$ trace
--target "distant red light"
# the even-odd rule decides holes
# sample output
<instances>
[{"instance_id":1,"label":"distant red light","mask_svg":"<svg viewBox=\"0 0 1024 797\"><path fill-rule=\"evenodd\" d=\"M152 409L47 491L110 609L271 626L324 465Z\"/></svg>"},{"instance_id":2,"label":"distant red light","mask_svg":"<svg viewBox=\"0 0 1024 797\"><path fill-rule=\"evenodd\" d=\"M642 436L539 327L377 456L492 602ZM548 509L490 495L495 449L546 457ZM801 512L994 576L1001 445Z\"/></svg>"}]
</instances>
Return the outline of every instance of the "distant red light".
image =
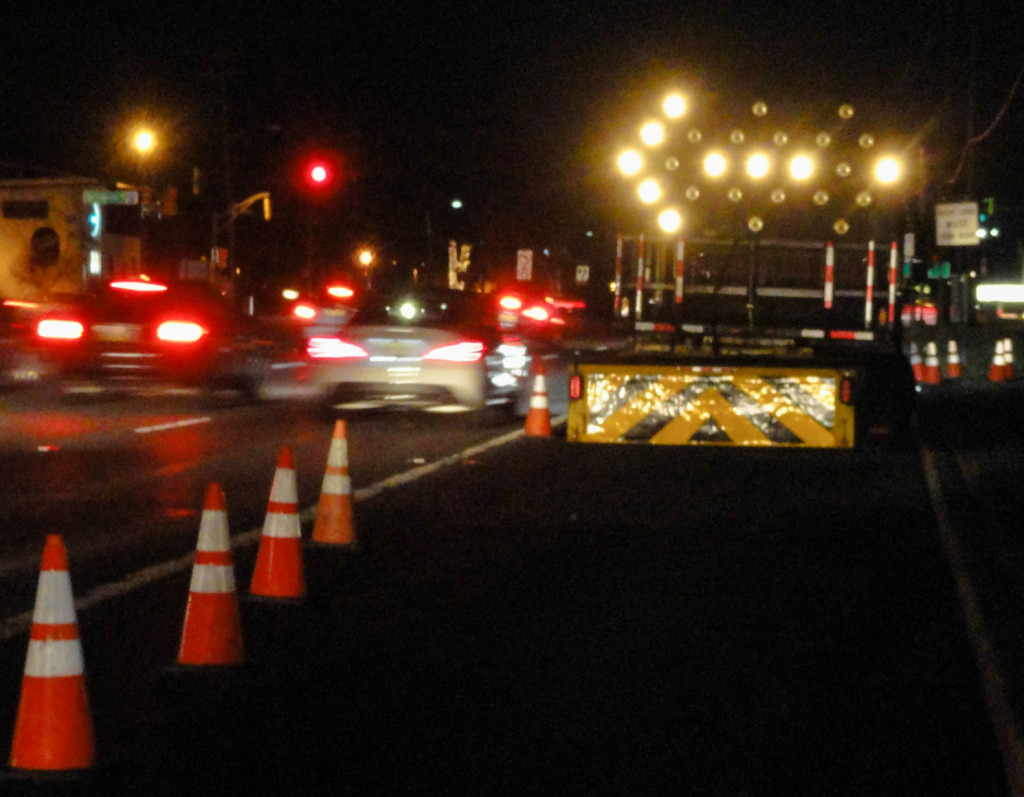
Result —
<instances>
[{"instance_id":1,"label":"distant red light","mask_svg":"<svg viewBox=\"0 0 1024 797\"><path fill-rule=\"evenodd\" d=\"M499 300L499 306L504 309L509 310L519 310L522 306L522 302L520 298L515 296L508 295L506 296L502 296Z\"/></svg>"},{"instance_id":2,"label":"distant red light","mask_svg":"<svg viewBox=\"0 0 1024 797\"><path fill-rule=\"evenodd\" d=\"M314 318L317 313L316 308L308 304L302 303L294 305L292 312L296 317L306 320Z\"/></svg>"},{"instance_id":3,"label":"distant red light","mask_svg":"<svg viewBox=\"0 0 1024 797\"><path fill-rule=\"evenodd\" d=\"M310 178L314 183L321 184L327 181L329 175L327 169L322 165L316 165L310 168Z\"/></svg>"}]
</instances>

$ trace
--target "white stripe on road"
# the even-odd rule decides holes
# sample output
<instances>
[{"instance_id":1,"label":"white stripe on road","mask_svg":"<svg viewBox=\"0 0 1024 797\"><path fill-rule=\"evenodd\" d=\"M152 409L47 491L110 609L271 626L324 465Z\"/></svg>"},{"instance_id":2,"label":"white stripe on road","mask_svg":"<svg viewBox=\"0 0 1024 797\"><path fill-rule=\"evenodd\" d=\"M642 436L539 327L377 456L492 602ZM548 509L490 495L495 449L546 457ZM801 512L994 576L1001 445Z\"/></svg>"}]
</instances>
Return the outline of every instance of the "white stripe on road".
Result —
<instances>
[{"instance_id":1,"label":"white stripe on road","mask_svg":"<svg viewBox=\"0 0 1024 797\"><path fill-rule=\"evenodd\" d=\"M98 586L75 602L76 611L81 612L110 600L115 599L181 572L192 566L195 554L191 552L181 557L148 567L130 574L121 580ZM520 429L468 448L437 461L394 475L369 486L354 491L353 496L354 501L368 500L385 491L417 480L490 449L506 444L524 436L526 430ZM31 627L33 612L30 610L4 619L0 624L0 642L8 640L27 632ZM257 528L232 537L231 544L234 550L257 544L263 529ZM316 504L299 512L300 523L310 523L315 518ZM564 422L566 417L552 418L553 425ZM38 563L38 557L32 561Z\"/></svg>"},{"instance_id":2,"label":"white stripe on road","mask_svg":"<svg viewBox=\"0 0 1024 797\"><path fill-rule=\"evenodd\" d=\"M207 416L190 418L163 424L150 426L138 427L133 430L136 434L145 434L211 422L211 417Z\"/></svg>"},{"instance_id":3,"label":"white stripe on road","mask_svg":"<svg viewBox=\"0 0 1024 797\"><path fill-rule=\"evenodd\" d=\"M942 489L935 452L921 445L921 456L929 493L946 557L954 579L968 636L974 650L977 665L982 682L987 711L1001 751L1006 779L1011 794L1024 794L1024 750L1019 725L1006 693L1005 681L995 648L985 626L980 600L970 578L960 537L948 514L947 504Z\"/></svg>"}]
</instances>

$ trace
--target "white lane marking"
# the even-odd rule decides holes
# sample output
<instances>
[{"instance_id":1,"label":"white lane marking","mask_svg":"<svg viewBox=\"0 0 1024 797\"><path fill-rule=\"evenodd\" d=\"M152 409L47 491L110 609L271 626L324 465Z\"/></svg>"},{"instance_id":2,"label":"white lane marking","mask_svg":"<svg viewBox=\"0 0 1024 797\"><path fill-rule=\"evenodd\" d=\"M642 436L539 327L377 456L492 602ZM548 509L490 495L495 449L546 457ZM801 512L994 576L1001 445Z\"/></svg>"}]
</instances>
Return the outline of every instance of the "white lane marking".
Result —
<instances>
[{"instance_id":1,"label":"white lane marking","mask_svg":"<svg viewBox=\"0 0 1024 797\"><path fill-rule=\"evenodd\" d=\"M145 434L212 422L210 416L202 416L200 417L189 418L162 424L150 426L137 427L133 431L138 434Z\"/></svg>"},{"instance_id":2,"label":"white lane marking","mask_svg":"<svg viewBox=\"0 0 1024 797\"><path fill-rule=\"evenodd\" d=\"M100 585L75 601L76 610L80 613L106 601L117 598L183 571L192 566L194 558L194 551L185 555L132 573L119 581ZM468 448L437 461L389 477L367 487L353 491L353 499L358 502L368 500L387 490L412 482L492 448L498 447L524 436L526 430L520 429ZM27 632L31 626L33 611L29 610L0 621L0 643ZM262 528L256 528L231 537L232 549L242 549L257 543L262 535ZM300 524L308 524L315 518L316 504L299 511ZM552 419L552 424L556 425L566 420L566 415ZM38 557L31 561L37 565Z\"/></svg>"},{"instance_id":3,"label":"white lane marking","mask_svg":"<svg viewBox=\"0 0 1024 797\"><path fill-rule=\"evenodd\" d=\"M974 650L977 666L981 677L988 715L1000 748L1007 782L1011 794L1024 794L1024 746L1018 721L1010 704L997 652L986 629L980 601L970 577L960 537L949 517L947 504L942 488L935 453L922 444L920 452L929 492L945 554L953 575L968 636Z\"/></svg>"}]
</instances>

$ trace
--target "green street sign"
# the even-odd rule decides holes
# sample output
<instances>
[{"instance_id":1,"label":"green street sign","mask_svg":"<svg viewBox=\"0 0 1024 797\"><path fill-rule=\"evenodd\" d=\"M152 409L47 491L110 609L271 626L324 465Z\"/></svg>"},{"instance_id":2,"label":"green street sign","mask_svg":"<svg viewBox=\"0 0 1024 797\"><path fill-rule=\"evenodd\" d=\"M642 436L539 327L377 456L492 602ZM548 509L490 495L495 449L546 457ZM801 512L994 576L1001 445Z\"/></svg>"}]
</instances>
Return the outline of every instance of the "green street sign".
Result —
<instances>
[{"instance_id":1,"label":"green street sign","mask_svg":"<svg viewBox=\"0 0 1024 797\"><path fill-rule=\"evenodd\" d=\"M114 190L88 189L83 191L83 203L88 204L113 205L137 205L139 202L139 192L132 190Z\"/></svg>"},{"instance_id":2,"label":"green street sign","mask_svg":"<svg viewBox=\"0 0 1024 797\"><path fill-rule=\"evenodd\" d=\"M935 263L928 268L927 277L930 279L949 279L951 272L951 263L948 261L944 261L940 263Z\"/></svg>"}]
</instances>

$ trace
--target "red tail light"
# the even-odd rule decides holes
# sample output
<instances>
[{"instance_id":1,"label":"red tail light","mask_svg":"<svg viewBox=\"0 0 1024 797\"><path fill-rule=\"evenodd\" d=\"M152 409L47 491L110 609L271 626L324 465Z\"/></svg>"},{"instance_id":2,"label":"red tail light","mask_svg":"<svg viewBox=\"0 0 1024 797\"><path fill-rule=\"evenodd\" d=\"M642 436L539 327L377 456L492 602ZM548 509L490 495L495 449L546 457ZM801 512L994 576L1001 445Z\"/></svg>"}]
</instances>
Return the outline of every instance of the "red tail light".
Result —
<instances>
[{"instance_id":1,"label":"red tail light","mask_svg":"<svg viewBox=\"0 0 1024 797\"><path fill-rule=\"evenodd\" d=\"M509 310L519 310L522 306L522 302L517 296L502 296L499 300L499 306L504 309Z\"/></svg>"},{"instance_id":2,"label":"red tail light","mask_svg":"<svg viewBox=\"0 0 1024 797\"><path fill-rule=\"evenodd\" d=\"M327 337L311 337L307 343L307 353L310 357L318 359L360 359L369 357L368 352L360 346L337 338Z\"/></svg>"},{"instance_id":3,"label":"red tail light","mask_svg":"<svg viewBox=\"0 0 1024 797\"><path fill-rule=\"evenodd\" d=\"M332 285L327 288L327 293L331 296L338 299L347 299L351 298L355 295L355 291L351 287L344 285Z\"/></svg>"},{"instance_id":4,"label":"red tail light","mask_svg":"<svg viewBox=\"0 0 1024 797\"><path fill-rule=\"evenodd\" d=\"M159 340L167 342L173 342L190 343L198 341L207 332L202 326L194 322L178 321L166 321L159 325L156 335Z\"/></svg>"},{"instance_id":5,"label":"red tail light","mask_svg":"<svg viewBox=\"0 0 1024 797\"><path fill-rule=\"evenodd\" d=\"M168 290L168 286L163 284L153 282L143 279L137 280L120 280L111 282L109 287L121 290L140 292L162 292Z\"/></svg>"},{"instance_id":6,"label":"red tail light","mask_svg":"<svg viewBox=\"0 0 1024 797\"><path fill-rule=\"evenodd\" d=\"M53 340L78 340L84 336L84 325L76 320L50 318L40 320L37 326L37 335L42 338Z\"/></svg>"},{"instance_id":7,"label":"red tail light","mask_svg":"<svg viewBox=\"0 0 1024 797\"><path fill-rule=\"evenodd\" d=\"M551 315L547 309L539 305L535 305L523 310L521 314L525 317L535 321L543 322L548 321L551 317Z\"/></svg>"},{"instance_id":8,"label":"red tail light","mask_svg":"<svg viewBox=\"0 0 1024 797\"><path fill-rule=\"evenodd\" d=\"M316 315L316 309L311 305L303 303L300 303L295 305L292 312L296 317L308 320L314 318Z\"/></svg>"},{"instance_id":9,"label":"red tail light","mask_svg":"<svg viewBox=\"0 0 1024 797\"><path fill-rule=\"evenodd\" d=\"M441 361L457 363L470 363L479 361L484 355L485 347L481 341L463 341L458 343L438 347L429 351L423 356L423 360L436 361Z\"/></svg>"}]
</instances>

